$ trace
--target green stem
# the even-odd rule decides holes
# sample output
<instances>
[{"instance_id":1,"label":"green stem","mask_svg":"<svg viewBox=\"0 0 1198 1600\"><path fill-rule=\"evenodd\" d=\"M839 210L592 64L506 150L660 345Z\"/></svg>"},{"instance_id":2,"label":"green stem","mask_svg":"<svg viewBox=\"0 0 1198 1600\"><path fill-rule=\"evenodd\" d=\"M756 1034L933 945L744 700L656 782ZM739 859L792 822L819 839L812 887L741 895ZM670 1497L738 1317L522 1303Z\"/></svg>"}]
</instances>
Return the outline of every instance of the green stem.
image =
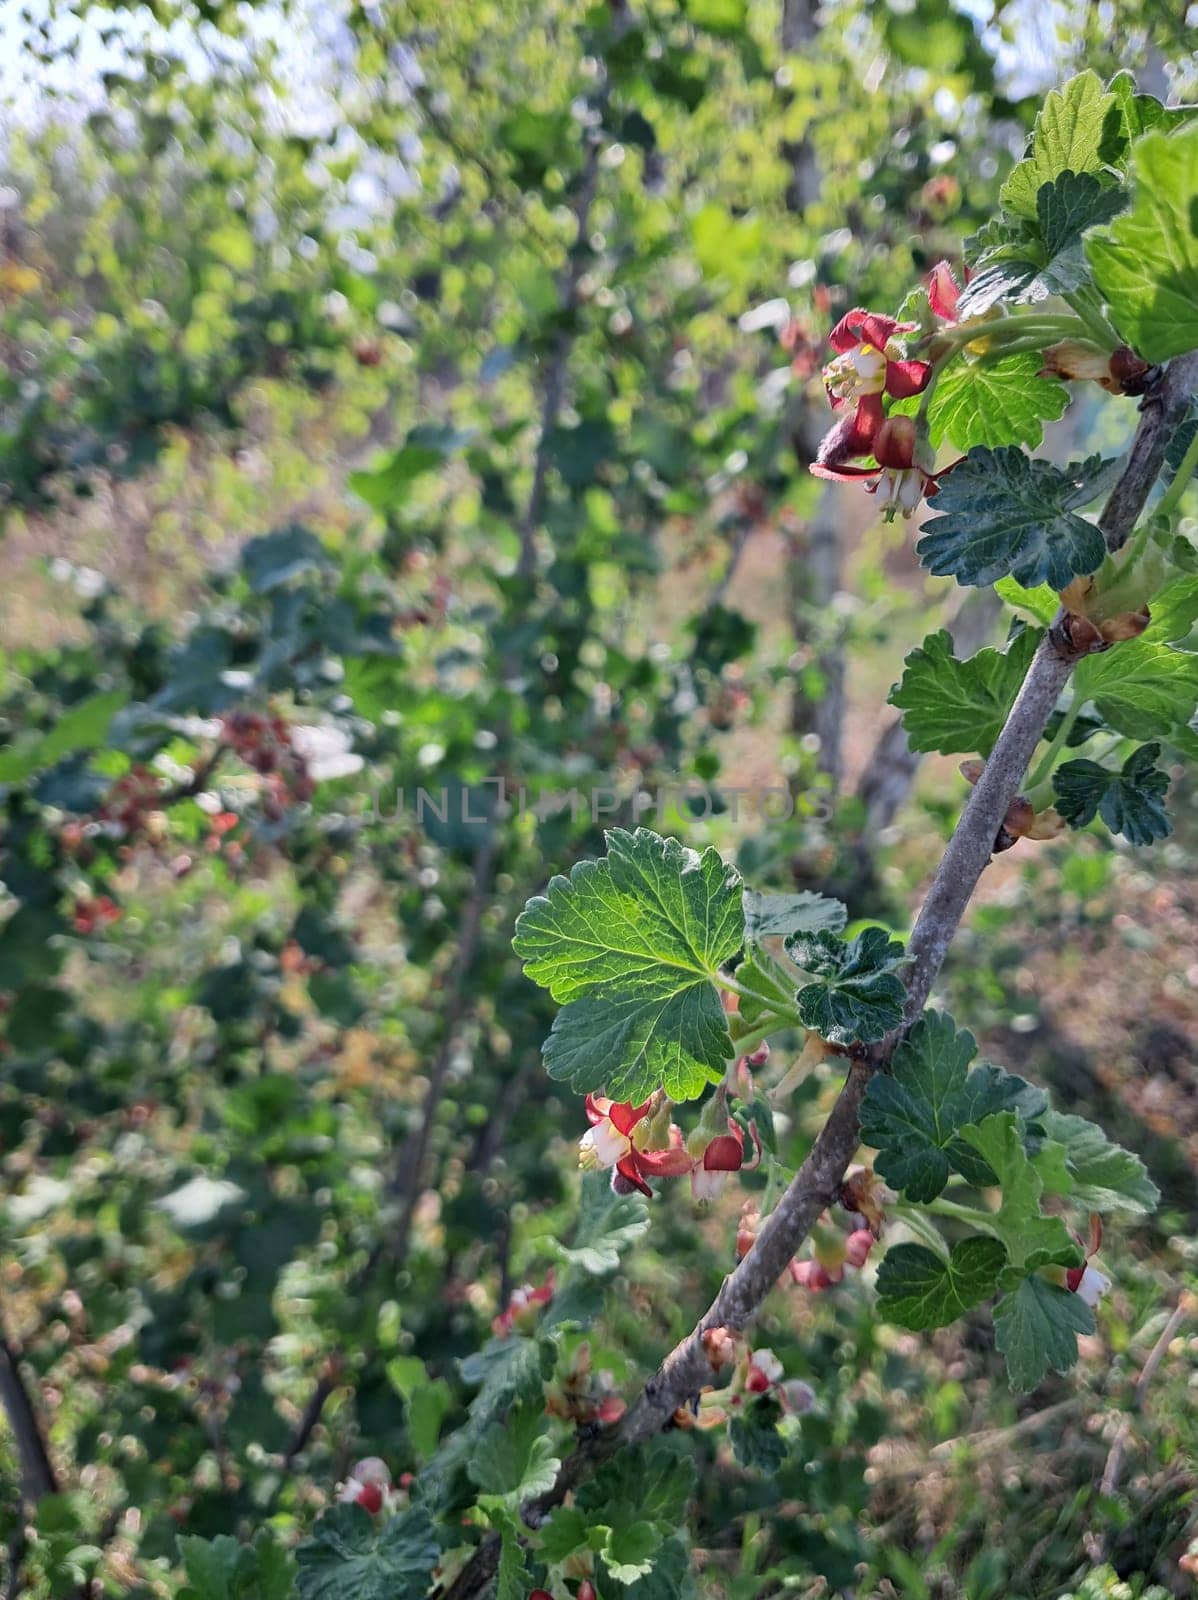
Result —
<instances>
[{"instance_id":1,"label":"green stem","mask_svg":"<svg viewBox=\"0 0 1198 1600\"><path fill-rule=\"evenodd\" d=\"M737 1060L741 1056L750 1054L773 1033L790 1026L803 1026L796 1013L785 1015L773 1012L750 1032L734 1038L733 1043Z\"/></svg>"},{"instance_id":2,"label":"green stem","mask_svg":"<svg viewBox=\"0 0 1198 1600\"><path fill-rule=\"evenodd\" d=\"M948 1259L948 1248L943 1238L918 1207L900 1202L889 1207L891 1217L905 1226L920 1239L944 1259Z\"/></svg>"},{"instance_id":3,"label":"green stem","mask_svg":"<svg viewBox=\"0 0 1198 1600\"><path fill-rule=\"evenodd\" d=\"M994 1218L992 1214L979 1208L962 1205L941 1197L927 1203L924 1208L929 1212L963 1222L987 1232L994 1232Z\"/></svg>"},{"instance_id":4,"label":"green stem","mask_svg":"<svg viewBox=\"0 0 1198 1600\"><path fill-rule=\"evenodd\" d=\"M980 362L992 362L1005 359L1009 356L1024 353L1041 353L1045 348L1047 341L1043 334L1033 333L1028 336L1009 340L979 353L974 359ZM1085 336L1071 336L1070 343L1095 350L1099 354L1107 354L1092 338Z\"/></svg>"},{"instance_id":5,"label":"green stem","mask_svg":"<svg viewBox=\"0 0 1198 1600\"><path fill-rule=\"evenodd\" d=\"M1198 466L1198 427L1177 469L1154 511L1154 515L1170 516L1176 510L1181 501Z\"/></svg>"},{"instance_id":6,"label":"green stem","mask_svg":"<svg viewBox=\"0 0 1198 1600\"><path fill-rule=\"evenodd\" d=\"M935 331L934 337L955 346L985 340L989 344L1028 337L1034 334L1048 339L1086 337L1090 327L1078 314L1030 314L1006 316L992 321L972 320Z\"/></svg>"},{"instance_id":7,"label":"green stem","mask_svg":"<svg viewBox=\"0 0 1198 1600\"><path fill-rule=\"evenodd\" d=\"M1093 332L1102 351L1109 353L1114 350L1120 342L1117 333L1109 321L1096 294L1089 293L1085 290L1079 290L1063 297Z\"/></svg>"},{"instance_id":8,"label":"green stem","mask_svg":"<svg viewBox=\"0 0 1198 1600\"><path fill-rule=\"evenodd\" d=\"M1047 749L1028 781L1025 792L1032 790L1046 781L1053 768L1057 757L1066 746L1070 734L1084 703L1081 697L1075 693L1073 699Z\"/></svg>"}]
</instances>

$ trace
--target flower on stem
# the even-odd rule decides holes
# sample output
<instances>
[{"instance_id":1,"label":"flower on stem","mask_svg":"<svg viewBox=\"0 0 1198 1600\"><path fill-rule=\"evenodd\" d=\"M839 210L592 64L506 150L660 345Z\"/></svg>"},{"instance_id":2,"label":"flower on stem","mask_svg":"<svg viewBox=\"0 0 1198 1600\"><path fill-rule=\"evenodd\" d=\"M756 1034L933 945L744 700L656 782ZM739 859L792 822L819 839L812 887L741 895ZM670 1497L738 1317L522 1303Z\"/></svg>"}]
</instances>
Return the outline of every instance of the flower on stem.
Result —
<instances>
[{"instance_id":1,"label":"flower on stem","mask_svg":"<svg viewBox=\"0 0 1198 1600\"><path fill-rule=\"evenodd\" d=\"M350 1476L338 1490L338 1501L357 1504L372 1515L394 1506L396 1497L391 1483L391 1474L384 1461L376 1457L368 1457L357 1462Z\"/></svg>"},{"instance_id":2,"label":"flower on stem","mask_svg":"<svg viewBox=\"0 0 1198 1600\"><path fill-rule=\"evenodd\" d=\"M645 1120L655 1107L652 1099L637 1106L589 1094L585 1103L590 1129L580 1142L580 1163L584 1169L614 1168L613 1188L619 1180L650 1198L653 1192L646 1180L651 1177L676 1176L692 1171L693 1158L683 1147L681 1131L668 1120L668 1108L664 1103L649 1123Z\"/></svg>"},{"instance_id":3,"label":"flower on stem","mask_svg":"<svg viewBox=\"0 0 1198 1600\"><path fill-rule=\"evenodd\" d=\"M696 1201L707 1202L715 1199L722 1191L731 1173L755 1168L761 1161L761 1148L755 1126L751 1128L754 1146L754 1157L746 1163L744 1133L739 1125L726 1115L724 1090L720 1089L709 1104L698 1127L687 1142L687 1150L695 1162L691 1170L692 1193ZM712 1133L712 1120L723 1117L727 1131Z\"/></svg>"},{"instance_id":4,"label":"flower on stem","mask_svg":"<svg viewBox=\"0 0 1198 1600\"><path fill-rule=\"evenodd\" d=\"M773 1386L782 1380L784 1371L781 1361L771 1349L763 1348L750 1353L745 1381L745 1388L747 1392L755 1394L765 1393Z\"/></svg>"},{"instance_id":5,"label":"flower on stem","mask_svg":"<svg viewBox=\"0 0 1198 1600\"><path fill-rule=\"evenodd\" d=\"M1054 376L1067 380L1091 380L1110 393L1136 395L1144 393L1149 384L1154 369L1126 345L1119 346L1113 352L1085 339L1064 339L1043 351L1044 364L1039 376Z\"/></svg>"},{"instance_id":6,"label":"flower on stem","mask_svg":"<svg viewBox=\"0 0 1198 1600\"><path fill-rule=\"evenodd\" d=\"M867 492L878 495L887 521L891 521L897 512L910 519L923 500L937 493L938 479L929 469L931 462L930 452L921 444L915 419L897 415L882 421L870 443L875 465L848 465L848 456L865 452L843 447L835 428L825 437L810 471L817 477L842 482L864 480Z\"/></svg>"},{"instance_id":7,"label":"flower on stem","mask_svg":"<svg viewBox=\"0 0 1198 1600\"><path fill-rule=\"evenodd\" d=\"M529 1325L535 1318L540 1308L552 1301L555 1290L555 1273L551 1270L542 1284L538 1286L527 1284L514 1290L505 1309L494 1318L491 1325L493 1333L498 1337L505 1337L511 1334L515 1328Z\"/></svg>"},{"instance_id":8,"label":"flower on stem","mask_svg":"<svg viewBox=\"0 0 1198 1600\"><path fill-rule=\"evenodd\" d=\"M958 321L957 313L958 303L963 290L957 282L949 263L942 259L932 270L928 283L928 296L930 308L937 319L948 324L954 324Z\"/></svg>"},{"instance_id":9,"label":"flower on stem","mask_svg":"<svg viewBox=\"0 0 1198 1600\"><path fill-rule=\"evenodd\" d=\"M1082 1265L1067 1270L1065 1276L1066 1287L1079 1296L1086 1305L1094 1307L1111 1286L1111 1279L1091 1265L1091 1260L1101 1247L1103 1232L1102 1220L1098 1214L1091 1214L1089 1240L1086 1250L1086 1259Z\"/></svg>"},{"instance_id":10,"label":"flower on stem","mask_svg":"<svg viewBox=\"0 0 1198 1600\"><path fill-rule=\"evenodd\" d=\"M836 411L852 402L875 411L880 422L883 394L902 399L918 394L927 384L931 369L927 362L906 358L899 336L918 330L918 324L904 322L856 307L840 320L829 336L829 342L838 355L825 367L823 377L830 402Z\"/></svg>"}]
</instances>

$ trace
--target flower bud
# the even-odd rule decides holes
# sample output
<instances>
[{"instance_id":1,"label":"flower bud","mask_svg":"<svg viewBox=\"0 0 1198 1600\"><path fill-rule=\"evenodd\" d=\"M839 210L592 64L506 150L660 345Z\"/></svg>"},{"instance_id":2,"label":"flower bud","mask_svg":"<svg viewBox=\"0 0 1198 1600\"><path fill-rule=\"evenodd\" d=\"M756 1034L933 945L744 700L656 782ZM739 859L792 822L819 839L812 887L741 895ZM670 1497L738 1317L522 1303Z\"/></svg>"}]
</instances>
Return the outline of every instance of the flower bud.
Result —
<instances>
[{"instance_id":1,"label":"flower bud","mask_svg":"<svg viewBox=\"0 0 1198 1600\"><path fill-rule=\"evenodd\" d=\"M795 1414L805 1414L813 1409L816 1401L815 1391L810 1385L799 1379L785 1380L778 1387L778 1392L786 1409Z\"/></svg>"},{"instance_id":2,"label":"flower bud","mask_svg":"<svg viewBox=\"0 0 1198 1600\"><path fill-rule=\"evenodd\" d=\"M845 1257L849 1264L858 1269L862 1268L867 1260L874 1244L874 1238L871 1232L865 1229L858 1229L849 1234L845 1249Z\"/></svg>"},{"instance_id":3,"label":"flower bud","mask_svg":"<svg viewBox=\"0 0 1198 1600\"><path fill-rule=\"evenodd\" d=\"M1038 376L1054 376L1069 380L1083 380L1094 381L1109 392L1121 393L1121 386L1112 374L1110 354L1086 340L1065 339L1043 351L1044 364Z\"/></svg>"},{"instance_id":4,"label":"flower bud","mask_svg":"<svg viewBox=\"0 0 1198 1600\"><path fill-rule=\"evenodd\" d=\"M879 426L874 442L874 457L882 468L906 469L914 465L917 434L915 419L902 415L887 417Z\"/></svg>"},{"instance_id":5,"label":"flower bud","mask_svg":"<svg viewBox=\"0 0 1198 1600\"><path fill-rule=\"evenodd\" d=\"M1099 623L1099 630L1104 640L1109 643L1118 643L1137 637L1147 628L1151 620L1149 611L1147 607L1133 613L1125 613L1105 619Z\"/></svg>"},{"instance_id":6,"label":"flower bud","mask_svg":"<svg viewBox=\"0 0 1198 1600\"><path fill-rule=\"evenodd\" d=\"M736 1358L737 1342L736 1335L724 1326L706 1330L701 1337L702 1346L714 1372L718 1372L722 1367L732 1364Z\"/></svg>"},{"instance_id":7,"label":"flower bud","mask_svg":"<svg viewBox=\"0 0 1198 1600\"><path fill-rule=\"evenodd\" d=\"M1025 796L1017 795L1012 801L1003 820L1002 828L1015 839L1026 837L1034 826L1036 814L1034 808Z\"/></svg>"}]
</instances>

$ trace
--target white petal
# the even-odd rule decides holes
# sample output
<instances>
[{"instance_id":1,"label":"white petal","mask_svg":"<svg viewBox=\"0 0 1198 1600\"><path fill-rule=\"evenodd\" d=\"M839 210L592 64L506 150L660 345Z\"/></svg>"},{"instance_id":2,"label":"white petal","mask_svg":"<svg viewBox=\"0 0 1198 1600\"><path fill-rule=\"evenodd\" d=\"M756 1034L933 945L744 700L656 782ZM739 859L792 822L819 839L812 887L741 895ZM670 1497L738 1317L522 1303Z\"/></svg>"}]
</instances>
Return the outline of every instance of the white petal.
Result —
<instances>
[{"instance_id":1,"label":"white petal","mask_svg":"<svg viewBox=\"0 0 1198 1600\"><path fill-rule=\"evenodd\" d=\"M1111 1279L1091 1266L1087 1265L1075 1293L1089 1306L1093 1307L1111 1286Z\"/></svg>"}]
</instances>

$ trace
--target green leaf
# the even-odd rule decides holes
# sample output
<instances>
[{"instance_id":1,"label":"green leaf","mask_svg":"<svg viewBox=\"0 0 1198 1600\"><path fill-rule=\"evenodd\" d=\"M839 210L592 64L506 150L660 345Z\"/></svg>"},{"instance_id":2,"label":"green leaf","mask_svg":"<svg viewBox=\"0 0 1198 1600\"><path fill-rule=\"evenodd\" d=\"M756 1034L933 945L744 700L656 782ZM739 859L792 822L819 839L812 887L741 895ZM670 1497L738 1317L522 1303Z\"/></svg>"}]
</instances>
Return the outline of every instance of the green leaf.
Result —
<instances>
[{"instance_id":1,"label":"green leaf","mask_svg":"<svg viewBox=\"0 0 1198 1600\"><path fill-rule=\"evenodd\" d=\"M298 1600L424 1600L441 1551L428 1511L421 1505L412 1506L398 1515L377 1522L357 1504L339 1504L324 1513L314 1526L313 1534L296 1548Z\"/></svg>"},{"instance_id":2,"label":"green leaf","mask_svg":"<svg viewBox=\"0 0 1198 1600\"><path fill-rule=\"evenodd\" d=\"M877 1274L878 1312L885 1320L916 1331L945 1326L998 1291L998 1278L1008 1258L1000 1241L979 1235L955 1243L947 1260L921 1245L903 1242L888 1249Z\"/></svg>"},{"instance_id":3,"label":"green leaf","mask_svg":"<svg viewBox=\"0 0 1198 1600\"><path fill-rule=\"evenodd\" d=\"M962 585L986 586L1009 574L1027 588L1046 582L1059 591L1074 577L1095 571L1107 555L1102 532L1071 509L1089 498L1089 477L1098 471L1096 460L1072 464L1063 470L1009 446L995 450L977 448L943 477L931 506L936 514L923 525L923 537L915 548L927 569L938 576L953 576Z\"/></svg>"},{"instance_id":4,"label":"green leaf","mask_svg":"<svg viewBox=\"0 0 1198 1600\"><path fill-rule=\"evenodd\" d=\"M267 593L289 583L297 577L331 569L332 564L319 538L301 524L290 524L284 527L253 539L244 547L241 557L242 569L252 590L259 594Z\"/></svg>"},{"instance_id":5,"label":"green leaf","mask_svg":"<svg viewBox=\"0 0 1198 1600\"><path fill-rule=\"evenodd\" d=\"M562 1562L577 1551L587 1547L589 1534L592 1523L577 1506L558 1506L540 1529L540 1556L550 1565Z\"/></svg>"},{"instance_id":6,"label":"green leaf","mask_svg":"<svg viewBox=\"0 0 1198 1600\"><path fill-rule=\"evenodd\" d=\"M1098 813L1112 833L1124 835L1134 845L1144 845L1169 836L1173 828L1164 808L1164 798L1169 786L1169 776L1154 765L1161 751L1158 743L1145 744L1130 754L1119 772L1108 770L1093 760L1081 759L1066 762L1052 774L1056 809L1074 829L1089 824Z\"/></svg>"},{"instance_id":7,"label":"green leaf","mask_svg":"<svg viewBox=\"0 0 1198 1600\"><path fill-rule=\"evenodd\" d=\"M961 354L941 371L927 412L933 445L947 439L961 452L978 446L1037 445L1042 437L1043 422L1061 417L1070 398L1066 386L1055 378L1041 378L1042 357L1032 352L988 362Z\"/></svg>"},{"instance_id":8,"label":"green leaf","mask_svg":"<svg viewBox=\"0 0 1198 1600\"><path fill-rule=\"evenodd\" d=\"M1045 271L1053 293L1063 293L1079 286L1086 276L1085 263L1079 248L1082 235L1090 228L1107 223L1127 205L1127 196L1121 189L1104 186L1091 173L1066 171L1041 187L1036 196L1037 214L1041 236L1049 263ZM1064 256L1073 258L1070 267L1053 259Z\"/></svg>"},{"instance_id":9,"label":"green leaf","mask_svg":"<svg viewBox=\"0 0 1198 1600\"><path fill-rule=\"evenodd\" d=\"M1097 171L1102 165L1101 148L1106 118L1117 102L1105 91L1098 75L1089 69L1070 80L1059 90L1050 91L1037 118L1027 157L1012 170L999 192L1002 205L1020 217L1037 218L1037 196L1041 187L1067 170L1077 173Z\"/></svg>"},{"instance_id":10,"label":"green leaf","mask_svg":"<svg viewBox=\"0 0 1198 1600\"><path fill-rule=\"evenodd\" d=\"M617 1582L629 1584L644 1576L651 1570L654 1557L662 1542L661 1533L653 1523L641 1520L609 1529L606 1540L600 1550L600 1557Z\"/></svg>"},{"instance_id":11,"label":"green leaf","mask_svg":"<svg viewBox=\"0 0 1198 1600\"><path fill-rule=\"evenodd\" d=\"M421 1459L429 1459L435 1452L439 1443L441 1424L454 1403L452 1391L445 1379L431 1379L423 1361L414 1356L395 1356L386 1364L387 1377L405 1403L405 1426L412 1445Z\"/></svg>"},{"instance_id":12,"label":"green leaf","mask_svg":"<svg viewBox=\"0 0 1198 1600\"><path fill-rule=\"evenodd\" d=\"M781 1467L788 1453L787 1442L777 1430L782 1417L781 1405L771 1396L765 1395L747 1403L728 1423L728 1439L738 1463L750 1470L772 1475Z\"/></svg>"},{"instance_id":13,"label":"green leaf","mask_svg":"<svg viewBox=\"0 0 1198 1600\"><path fill-rule=\"evenodd\" d=\"M996 1343L1005 1358L1009 1378L1014 1389L1032 1389L1050 1370L1065 1371L1075 1364L1077 1357L1076 1335L1094 1333L1095 1323L1091 1309L1075 1294L1032 1274L999 1301L994 1313Z\"/></svg>"},{"instance_id":14,"label":"green leaf","mask_svg":"<svg viewBox=\"0 0 1198 1600\"><path fill-rule=\"evenodd\" d=\"M1116 102L1119 114L1116 119L1108 115L1106 132L1101 152L1103 160L1110 163L1120 163L1131 145L1144 133L1156 128L1167 130L1184 126L1198 115L1198 107L1187 105L1167 107L1153 95L1137 92L1134 74L1125 70L1115 76L1107 86Z\"/></svg>"},{"instance_id":15,"label":"green leaf","mask_svg":"<svg viewBox=\"0 0 1198 1600\"><path fill-rule=\"evenodd\" d=\"M1040 629L1024 629L1001 651L987 646L964 662L954 656L952 638L945 629L931 634L906 658L903 678L890 694L889 703L903 711L903 725L913 751L989 755L1019 691L1042 634Z\"/></svg>"},{"instance_id":16,"label":"green leaf","mask_svg":"<svg viewBox=\"0 0 1198 1600\"><path fill-rule=\"evenodd\" d=\"M1082 1258L1080 1249L1060 1216L1043 1216L1040 1205L1044 1184L1024 1150L1022 1121L1012 1110L990 1115L961 1131L961 1139L978 1153L995 1174L1002 1189L1002 1206L990 1216L990 1227L1006 1247L1012 1271L1030 1272L1046 1264L1077 1265Z\"/></svg>"},{"instance_id":17,"label":"green leaf","mask_svg":"<svg viewBox=\"0 0 1198 1600\"><path fill-rule=\"evenodd\" d=\"M835 899L810 891L793 894L775 894L746 890L744 894L745 933L746 941L752 943L767 937L816 932L823 930L837 933L843 930L847 919L847 910L843 903Z\"/></svg>"},{"instance_id":18,"label":"green leaf","mask_svg":"<svg viewBox=\"0 0 1198 1600\"><path fill-rule=\"evenodd\" d=\"M905 948L879 927L869 927L848 943L827 932L791 935L784 945L793 962L817 979L798 990L797 1007L801 1021L828 1042L839 1044L873 1041L900 1024L906 990L893 970L905 960Z\"/></svg>"},{"instance_id":19,"label":"green leaf","mask_svg":"<svg viewBox=\"0 0 1198 1600\"><path fill-rule=\"evenodd\" d=\"M504 1517L500 1525L501 1546L496 1575L495 1600L524 1600L530 1591L531 1577L526 1555L514 1518Z\"/></svg>"},{"instance_id":20,"label":"green leaf","mask_svg":"<svg viewBox=\"0 0 1198 1600\"><path fill-rule=\"evenodd\" d=\"M867 1088L861 1108L861 1138L879 1152L875 1167L886 1180L913 1200L926 1204L941 1193L953 1168L981 1187L995 1183L995 1172L962 1137L967 1128L998 1111L1018 1111L1029 1120L1047 1108L1047 1096L1024 1080L988 1063L969 1071L977 1049L973 1034L956 1028L950 1015L928 1010L894 1053L890 1075L875 1074Z\"/></svg>"},{"instance_id":21,"label":"green leaf","mask_svg":"<svg viewBox=\"0 0 1198 1600\"><path fill-rule=\"evenodd\" d=\"M1014 578L1008 577L998 580L994 587L997 593L1012 609L1026 614L1032 621L1046 626L1052 623L1060 607L1059 595L1048 585L1043 584L1030 589L1016 582Z\"/></svg>"},{"instance_id":22,"label":"green leaf","mask_svg":"<svg viewBox=\"0 0 1198 1600\"><path fill-rule=\"evenodd\" d=\"M119 690L95 694L77 703L62 714L53 728L42 734L22 740L16 747L0 753L0 784L19 783L29 776L80 750L97 747L103 744L114 716L127 704L130 697L127 691Z\"/></svg>"},{"instance_id":23,"label":"green leaf","mask_svg":"<svg viewBox=\"0 0 1198 1600\"><path fill-rule=\"evenodd\" d=\"M1072 1182L1069 1194L1075 1204L1088 1211L1105 1212L1121 1210L1139 1214L1152 1213L1159 1200L1159 1191L1148 1176L1141 1160L1131 1152L1108 1140L1103 1130L1092 1122L1077 1116L1050 1111L1038 1119L1047 1138L1063 1147Z\"/></svg>"},{"instance_id":24,"label":"green leaf","mask_svg":"<svg viewBox=\"0 0 1198 1600\"><path fill-rule=\"evenodd\" d=\"M715 981L719 967L740 949L745 938L740 876L710 847L701 855L646 829L609 831L607 857L578 864L568 877L554 877L545 896L532 899L518 920L514 945L528 975L564 1004L543 1051L547 1072L582 1092L606 1087L615 1098L641 1101L661 1084L676 1102L697 1096L708 1081L718 1081L733 1050L726 1019Z\"/></svg>"},{"instance_id":25,"label":"green leaf","mask_svg":"<svg viewBox=\"0 0 1198 1600\"><path fill-rule=\"evenodd\" d=\"M584 1176L581 1188L580 1217L573 1244L569 1247L557 1245L554 1250L559 1260L576 1267L589 1276L602 1276L615 1271L619 1265L621 1253L650 1227L646 1204L638 1195L614 1195L603 1173L592 1173Z\"/></svg>"},{"instance_id":26,"label":"green leaf","mask_svg":"<svg viewBox=\"0 0 1198 1600\"><path fill-rule=\"evenodd\" d=\"M1162 362L1198 346L1198 142L1197 124L1170 134L1154 130L1137 141L1132 152L1133 205L1131 211L1088 237L1085 247L1097 285L1106 300L1119 333L1146 361Z\"/></svg>"},{"instance_id":27,"label":"green leaf","mask_svg":"<svg viewBox=\"0 0 1198 1600\"><path fill-rule=\"evenodd\" d=\"M1078 665L1074 677L1075 691L1087 700L1093 700L1097 711L1112 728L1130 738L1167 737L1188 725L1198 706L1198 655L1170 647L1170 641L1180 639L1190 631L1198 603L1198 581L1187 577L1172 583L1151 602L1151 624L1140 637L1118 644L1108 651L1085 657Z\"/></svg>"},{"instance_id":28,"label":"green leaf","mask_svg":"<svg viewBox=\"0 0 1198 1600\"><path fill-rule=\"evenodd\" d=\"M295 1565L291 1554L276 1542L269 1530L262 1530L252 1544L245 1544L229 1535L220 1535L210 1541L196 1537L180 1537L177 1544L187 1581L180 1600L290 1600L295 1591Z\"/></svg>"},{"instance_id":29,"label":"green leaf","mask_svg":"<svg viewBox=\"0 0 1198 1600\"><path fill-rule=\"evenodd\" d=\"M468 1464L469 1477L484 1494L500 1497L509 1507L517 1508L522 1501L552 1489L560 1464L546 1430L547 1424L543 1409L528 1406L515 1408L502 1422L496 1422L477 1442Z\"/></svg>"},{"instance_id":30,"label":"green leaf","mask_svg":"<svg viewBox=\"0 0 1198 1600\"><path fill-rule=\"evenodd\" d=\"M736 969L736 982L744 989L753 993L741 995L738 1012L730 1019L732 1038L736 1041L771 1016L783 1018L795 1015L798 974L761 949Z\"/></svg>"}]
</instances>

